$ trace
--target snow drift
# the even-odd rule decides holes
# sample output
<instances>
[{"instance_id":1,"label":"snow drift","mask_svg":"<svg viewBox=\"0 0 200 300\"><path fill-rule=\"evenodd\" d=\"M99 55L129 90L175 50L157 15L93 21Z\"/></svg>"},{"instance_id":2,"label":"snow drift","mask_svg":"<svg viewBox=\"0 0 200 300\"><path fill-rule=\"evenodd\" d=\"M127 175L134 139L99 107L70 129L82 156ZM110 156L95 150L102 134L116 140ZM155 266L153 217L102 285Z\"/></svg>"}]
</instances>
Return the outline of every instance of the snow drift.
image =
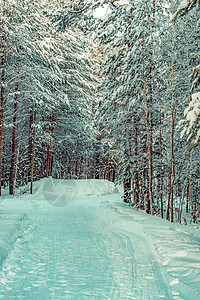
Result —
<instances>
[{"instance_id":1,"label":"snow drift","mask_svg":"<svg viewBox=\"0 0 200 300\"><path fill-rule=\"evenodd\" d=\"M37 194L43 193L50 192L58 194L62 194L63 193L63 189L69 189L71 188L76 194L77 197L94 196L99 196L111 194L119 193L120 187L116 187L114 183L106 180L100 179L88 179L72 180L58 179L54 179L51 177L49 177L36 182L34 185L34 193Z\"/></svg>"},{"instance_id":2,"label":"snow drift","mask_svg":"<svg viewBox=\"0 0 200 300\"><path fill-rule=\"evenodd\" d=\"M22 230L21 225L21 221L26 219L28 217L24 214L14 214L16 215L7 216L9 215L4 215L0 217L0 269L1 267L2 261L6 258L8 254L13 247L13 245L20 234L21 235Z\"/></svg>"}]
</instances>

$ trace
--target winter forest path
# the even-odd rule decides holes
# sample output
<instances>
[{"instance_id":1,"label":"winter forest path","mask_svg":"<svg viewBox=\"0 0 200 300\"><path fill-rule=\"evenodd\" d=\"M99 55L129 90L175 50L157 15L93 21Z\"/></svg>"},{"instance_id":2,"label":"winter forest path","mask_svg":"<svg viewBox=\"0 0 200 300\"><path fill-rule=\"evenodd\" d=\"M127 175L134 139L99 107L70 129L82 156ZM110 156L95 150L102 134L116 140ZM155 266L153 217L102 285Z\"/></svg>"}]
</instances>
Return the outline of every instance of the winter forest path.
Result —
<instances>
[{"instance_id":1,"label":"winter forest path","mask_svg":"<svg viewBox=\"0 0 200 300\"><path fill-rule=\"evenodd\" d=\"M27 212L28 218L33 223L25 224L23 235L19 237L13 249L4 263L2 271L3 276L0 293L0 299L40 300L67 299L77 300L90 299L134 299L138 300L175 299L171 296L170 288L166 281L164 272L152 244L135 223L135 229L126 227L130 222L130 218L123 215L119 218L118 204L114 203L114 199L119 198L119 194L112 195L79 197L77 196L74 201L62 208L57 208L46 203L39 195L32 201L33 209Z\"/></svg>"}]
</instances>

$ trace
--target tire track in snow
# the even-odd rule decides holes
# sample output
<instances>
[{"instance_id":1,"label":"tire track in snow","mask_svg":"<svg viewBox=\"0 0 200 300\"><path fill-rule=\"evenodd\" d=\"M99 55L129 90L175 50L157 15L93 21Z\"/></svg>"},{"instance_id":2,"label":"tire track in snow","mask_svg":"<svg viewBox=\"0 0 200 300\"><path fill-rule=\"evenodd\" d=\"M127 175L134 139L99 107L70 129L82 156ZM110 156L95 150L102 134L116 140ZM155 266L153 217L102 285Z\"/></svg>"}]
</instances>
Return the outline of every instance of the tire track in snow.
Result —
<instances>
[{"instance_id":1,"label":"tire track in snow","mask_svg":"<svg viewBox=\"0 0 200 300\"><path fill-rule=\"evenodd\" d=\"M139 225L133 221L130 217L122 214L114 204L114 206L108 205L104 210L103 215L110 215L113 217L109 220L110 221L106 220L107 227L110 228L110 231L115 231L122 235L122 239L124 237L129 238L130 242L132 245L132 254L134 258L136 265L136 270L138 281L137 285L138 287L139 299L167 299L172 299L171 293L168 287L168 285L162 265L160 264L158 256L147 234L139 228ZM129 228L130 224L132 224L133 228ZM120 225L119 222L119 214L120 216Z\"/></svg>"},{"instance_id":2,"label":"tire track in snow","mask_svg":"<svg viewBox=\"0 0 200 300\"><path fill-rule=\"evenodd\" d=\"M29 241L29 252L25 253L25 257L15 261L16 257L11 255L6 264L16 263L14 275L7 276L7 283L2 288L0 299L40 300L63 299L81 300L88 299L106 299L115 300L134 299L139 300L172 299L165 287L165 279L151 244L146 235L134 224L136 230L128 227L130 223L125 220L119 216L118 208L104 205L102 216L99 206L99 198L90 202L82 200L73 203L64 211L59 213L50 211L43 205L43 210L36 210L32 216L38 228L35 232L35 239Z\"/></svg>"},{"instance_id":3,"label":"tire track in snow","mask_svg":"<svg viewBox=\"0 0 200 300\"><path fill-rule=\"evenodd\" d=\"M134 280L135 273L133 269L134 264L133 264L131 256L132 249L132 245L127 237L122 237L118 232L114 231L110 231L110 228L104 227L103 222L98 223L98 219L91 222L91 227L95 235L93 238L101 244L101 248L105 250L104 256L108 258L107 260L111 262L111 267L108 271L108 276L112 277L111 298L109 299L137 299L134 295L134 286L135 278ZM89 221L91 212L87 209L83 210L84 218ZM129 261L130 258L131 264Z\"/></svg>"},{"instance_id":4,"label":"tire track in snow","mask_svg":"<svg viewBox=\"0 0 200 300\"><path fill-rule=\"evenodd\" d=\"M24 252L19 240L19 255L16 255L16 247L10 255L5 265L4 272L6 284L1 286L0 299L30 300L71 299L77 300L92 299L139 299L134 296L134 276L133 263L130 259L132 250L128 239L115 232L104 230L95 217L98 207L92 206L89 208L85 203L80 201L80 203L69 207L66 213L50 215L48 209L36 210L32 217L37 227L34 238L29 240L29 251ZM15 265L13 272L7 273L6 268L9 265Z\"/></svg>"}]
</instances>

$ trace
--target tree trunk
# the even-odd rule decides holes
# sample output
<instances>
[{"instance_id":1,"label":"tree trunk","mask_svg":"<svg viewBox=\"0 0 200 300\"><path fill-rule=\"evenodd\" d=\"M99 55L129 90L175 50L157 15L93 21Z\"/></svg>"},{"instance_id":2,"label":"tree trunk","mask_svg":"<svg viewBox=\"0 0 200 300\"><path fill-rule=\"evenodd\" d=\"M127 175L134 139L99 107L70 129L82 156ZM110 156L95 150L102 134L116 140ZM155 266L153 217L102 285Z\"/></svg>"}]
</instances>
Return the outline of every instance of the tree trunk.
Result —
<instances>
[{"instance_id":1,"label":"tree trunk","mask_svg":"<svg viewBox=\"0 0 200 300\"><path fill-rule=\"evenodd\" d=\"M198 218L200 213L200 199L199 195L200 187L198 180L196 183L196 196L195 194L196 198L195 196L196 210L196 218Z\"/></svg>"},{"instance_id":2,"label":"tree trunk","mask_svg":"<svg viewBox=\"0 0 200 300\"><path fill-rule=\"evenodd\" d=\"M196 213L196 218L198 218L200 214L200 197L198 200L198 209ZM199 193L200 187L198 181L197 184L197 192L199 198Z\"/></svg>"},{"instance_id":3,"label":"tree trunk","mask_svg":"<svg viewBox=\"0 0 200 300\"><path fill-rule=\"evenodd\" d=\"M34 174L34 170L35 154L35 131L36 115L36 109L34 110L33 121L33 126L34 124L33 130L32 145L32 151L31 166L31 183L30 192L32 195L33 191L33 186Z\"/></svg>"},{"instance_id":4,"label":"tree trunk","mask_svg":"<svg viewBox=\"0 0 200 300\"><path fill-rule=\"evenodd\" d=\"M190 212L189 211L189 182L187 186L186 200L186 213Z\"/></svg>"},{"instance_id":5,"label":"tree trunk","mask_svg":"<svg viewBox=\"0 0 200 300\"><path fill-rule=\"evenodd\" d=\"M53 158L53 154L55 142L55 131L56 125L55 114L55 110L53 110L51 117L51 129L50 127L51 140L49 150L49 176L53 175L52 174Z\"/></svg>"},{"instance_id":6,"label":"tree trunk","mask_svg":"<svg viewBox=\"0 0 200 300\"><path fill-rule=\"evenodd\" d=\"M131 167L131 176L132 186L133 202L134 207L136 203L135 192L135 185L133 165L131 150L131 147L129 137L127 122L127 119L125 119L125 125L126 137L128 148L128 152L129 160Z\"/></svg>"},{"instance_id":7,"label":"tree trunk","mask_svg":"<svg viewBox=\"0 0 200 300\"><path fill-rule=\"evenodd\" d=\"M1 36L2 34L1 41L2 41L1 46L1 82L0 101L0 106L1 104L0 111L0 197L1 195L2 175L2 169L3 155L3 151L4 131L4 104L5 100L4 96L5 88L4 89L5 83L5 60L6 51L5 47L6 47L5 28L4 18L5 16L5 1L3 1L3 10L2 17L1 32L2 30Z\"/></svg>"},{"instance_id":8,"label":"tree trunk","mask_svg":"<svg viewBox=\"0 0 200 300\"><path fill-rule=\"evenodd\" d=\"M29 115L29 134L28 151L28 170L27 174L28 178L28 182L32 181L31 180L31 170L32 158L33 148L32 150L33 146L33 126L34 114L34 110L32 101L31 99L31 103Z\"/></svg>"},{"instance_id":9,"label":"tree trunk","mask_svg":"<svg viewBox=\"0 0 200 300\"><path fill-rule=\"evenodd\" d=\"M17 176L18 165L19 161L19 157L21 144L21 140L23 131L22 130L26 116L25 116L20 127L19 143L18 146L16 161L15 170L13 185L13 196L15 193L15 188Z\"/></svg>"},{"instance_id":10,"label":"tree trunk","mask_svg":"<svg viewBox=\"0 0 200 300\"><path fill-rule=\"evenodd\" d=\"M142 158L142 193L144 201L144 207L146 214L147 212L147 205L146 200L145 185L145 171L144 162L144 158L142 145L141 144Z\"/></svg>"},{"instance_id":11,"label":"tree trunk","mask_svg":"<svg viewBox=\"0 0 200 300\"><path fill-rule=\"evenodd\" d=\"M46 165L46 177L48 177L50 172L49 168L50 166L50 149L49 151L50 146L48 144L47 146L47 152L46 156L47 154Z\"/></svg>"},{"instance_id":12,"label":"tree trunk","mask_svg":"<svg viewBox=\"0 0 200 300\"><path fill-rule=\"evenodd\" d=\"M163 161L162 146L162 133L161 126L162 122L161 115L161 109L159 113L160 117L160 195L161 211L161 215L162 219L164 217L163 212L163 169L162 171L163 166L161 165L163 165Z\"/></svg>"},{"instance_id":13,"label":"tree trunk","mask_svg":"<svg viewBox=\"0 0 200 300\"><path fill-rule=\"evenodd\" d=\"M154 25L155 27L155 13L156 7L155 0L153 0L153 14L151 24L151 31L152 37L150 45L150 49L149 58L150 62L149 77L149 89L150 93L149 106L149 150L149 185L150 205L150 209L152 215L153 213L153 194L152 190L153 182L153 84L152 82L153 78L152 74L153 56L153 42L152 44Z\"/></svg>"},{"instance_id":14,"label":"tree trunk","mask_svg":"<svg viewBox=\"0 0 200 300\"><path fill-rule=\"evenodd\" d=\"M16 81L15 93L14 100L14 109L13 122L12 135L11 160L10 170L9 187L9 191L10 195L13 195L14 193L14 183L15 165L15 154L16 136L16 132L17 114L18 96L17 91L18 93L19 83L19 68L18 70L18 75Z\"/></svg>"},{"instance_id":15,"label":"tree trunk","mask_svg":"<svg viewBox=\"0 0 200 300\"><path fill-rule=\"evenodd\" d=\"M60 168L59 169L59 179L63 178L62 177L62 162L61 157L60 155L59 164Z\"/></svg>"},{"instance_id":16,"label":"tree trunk","mask_svg":"<svg viewBox=\"0 0 200 300\"><path fill-rule=\"evenodd\" d=\"M134 161L134 172L135 192L134 191L135 197L135 203L136 205L141 202L139 202L139 179L138 156L138 132L136 118L134 115L134 144L135 148L134 155L135 156Z\"/></svg>"},{"instance_id":17,"label":"tree trunk","mask_svg":"<svg viewBox=\"0 0 200 300\"><path fill-rule=\"evenodd\" d=\"M168 200L167 209L166 218L169 222L170 212L170 201L171 197L170 199L171 195L171 189L170 176L169 177L169 187ZM170 173L171 175L171 170Z\"/></svg>"},{"instance_id":18,"label":"tree trunk","mask_svg":"<svg viewBox=\"0 0 200 300\"><path fill-rule=\"evenodd\" d=\"M170 195L169 193L170 209L171 214L170 221L173 222L174 220L173 200L174 198L174 181L175 177L174 168L174 140L175 120L175 96L174 77L174 59L175 39L175 23L173 22L172 42L172 68L171 72L172 88L172 96L171 113L171 117L170 136L171 153L170 172ZM172 1L172 10L173 8L173 0Z\"/></svg>"},{"instance_id":19,"label":"tree trunk","mask_svg":"<svg viewBox=\"0 0 200 300\"><path fill-rule=\"evenodd\" d=\"M153 204L152 185L152 152L151 139L149 129L149 110L147 101L146 88L145 69L145 64L144 45L144 38L143 40L142 46L143 54L143 88L145 107L146 111L145 116L145 122L147 137L148 156L149 166L149 182L148 180L149 196L150 208L149 208L152 215L153 215Z\"/></svg>"},{"instance_id":20,"label":"tree trunk","mask_svg":"<svg viewBox=\"0 0 200 300\"><path fill-rule=\"evenodd\" d=\"M115 170L113 170L112 173L112 182L115 182Z\"/></svg>"},{"instance_id":21,"label":"tree trunk","mask_svg":"<svg viewBox=\"0 0 200 300\"><path fill-rule=\"evenodd\" d=\"M191 213L191 217L194 218L195 218L194 213L193 203L192 186L192 150L190 153L190 167L189 184L189 189L190 201ZM188 33L187 16L185 20L186 28L186 37L187 53L187 62L189 68L190 66L189 59L189 55L188 38ZM188 81L188 94L189 102L191 101L191 97L190 86L189 78Z\"/></svg>"},{"instance_id":22,"label":"tree trunk","mask_svg":"<svg viewBox=\"0 0 200 300\"><path fill-rule=\"evenodd\" d=\"M131 201L131 192L130 194L131 188L131 184L130 179L125 179L123 184L124 186L124 202L126 203L130 203Z\"/></svg>"},{"instance_id":23,"label":"tree trunk","mask_svg":"<svg viewBox=\"0 0 200 300\"><path fill-rule=\"evenodd\" d=\"M194 216L193 202L192 187L192 151L190 154L190 168L189 183L189 192L190 200L191 214L192 219Z\"/></svg>"}]
</instances>

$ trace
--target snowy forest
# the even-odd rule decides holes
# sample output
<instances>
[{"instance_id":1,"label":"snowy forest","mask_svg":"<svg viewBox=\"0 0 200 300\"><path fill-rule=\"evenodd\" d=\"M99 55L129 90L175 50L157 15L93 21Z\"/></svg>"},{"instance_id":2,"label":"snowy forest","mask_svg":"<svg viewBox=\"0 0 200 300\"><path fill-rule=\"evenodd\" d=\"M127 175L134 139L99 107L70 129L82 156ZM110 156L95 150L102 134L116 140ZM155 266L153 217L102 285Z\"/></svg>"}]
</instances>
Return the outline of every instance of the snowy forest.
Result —
<instances>
[{"instance_id":1,"label":"snowy forest","mask_svg":"<svg viewBox=\"0 0 200 300\"><path fill-rule=\"evenodd\" d=\"M30 183L30 194L33 190L34 182L45 177L72 179L106 179L117 184L123 185L124 191L123 201L140 209L149 214L155 214L174 223L174 212L181 214L183 210L191 214L191 219L194 223L200 214L200 200L199 196L200 184L200 98L199 19L200 0L160 0L129 0L125 1L93 0L66 1L60 0L0 0L0 75L1 79L0 114L0 194L3 189L9 189L10 196L15 194L15 189ZM105 12L100 16L100 11Z\"/></svg>"}]
</instances>

